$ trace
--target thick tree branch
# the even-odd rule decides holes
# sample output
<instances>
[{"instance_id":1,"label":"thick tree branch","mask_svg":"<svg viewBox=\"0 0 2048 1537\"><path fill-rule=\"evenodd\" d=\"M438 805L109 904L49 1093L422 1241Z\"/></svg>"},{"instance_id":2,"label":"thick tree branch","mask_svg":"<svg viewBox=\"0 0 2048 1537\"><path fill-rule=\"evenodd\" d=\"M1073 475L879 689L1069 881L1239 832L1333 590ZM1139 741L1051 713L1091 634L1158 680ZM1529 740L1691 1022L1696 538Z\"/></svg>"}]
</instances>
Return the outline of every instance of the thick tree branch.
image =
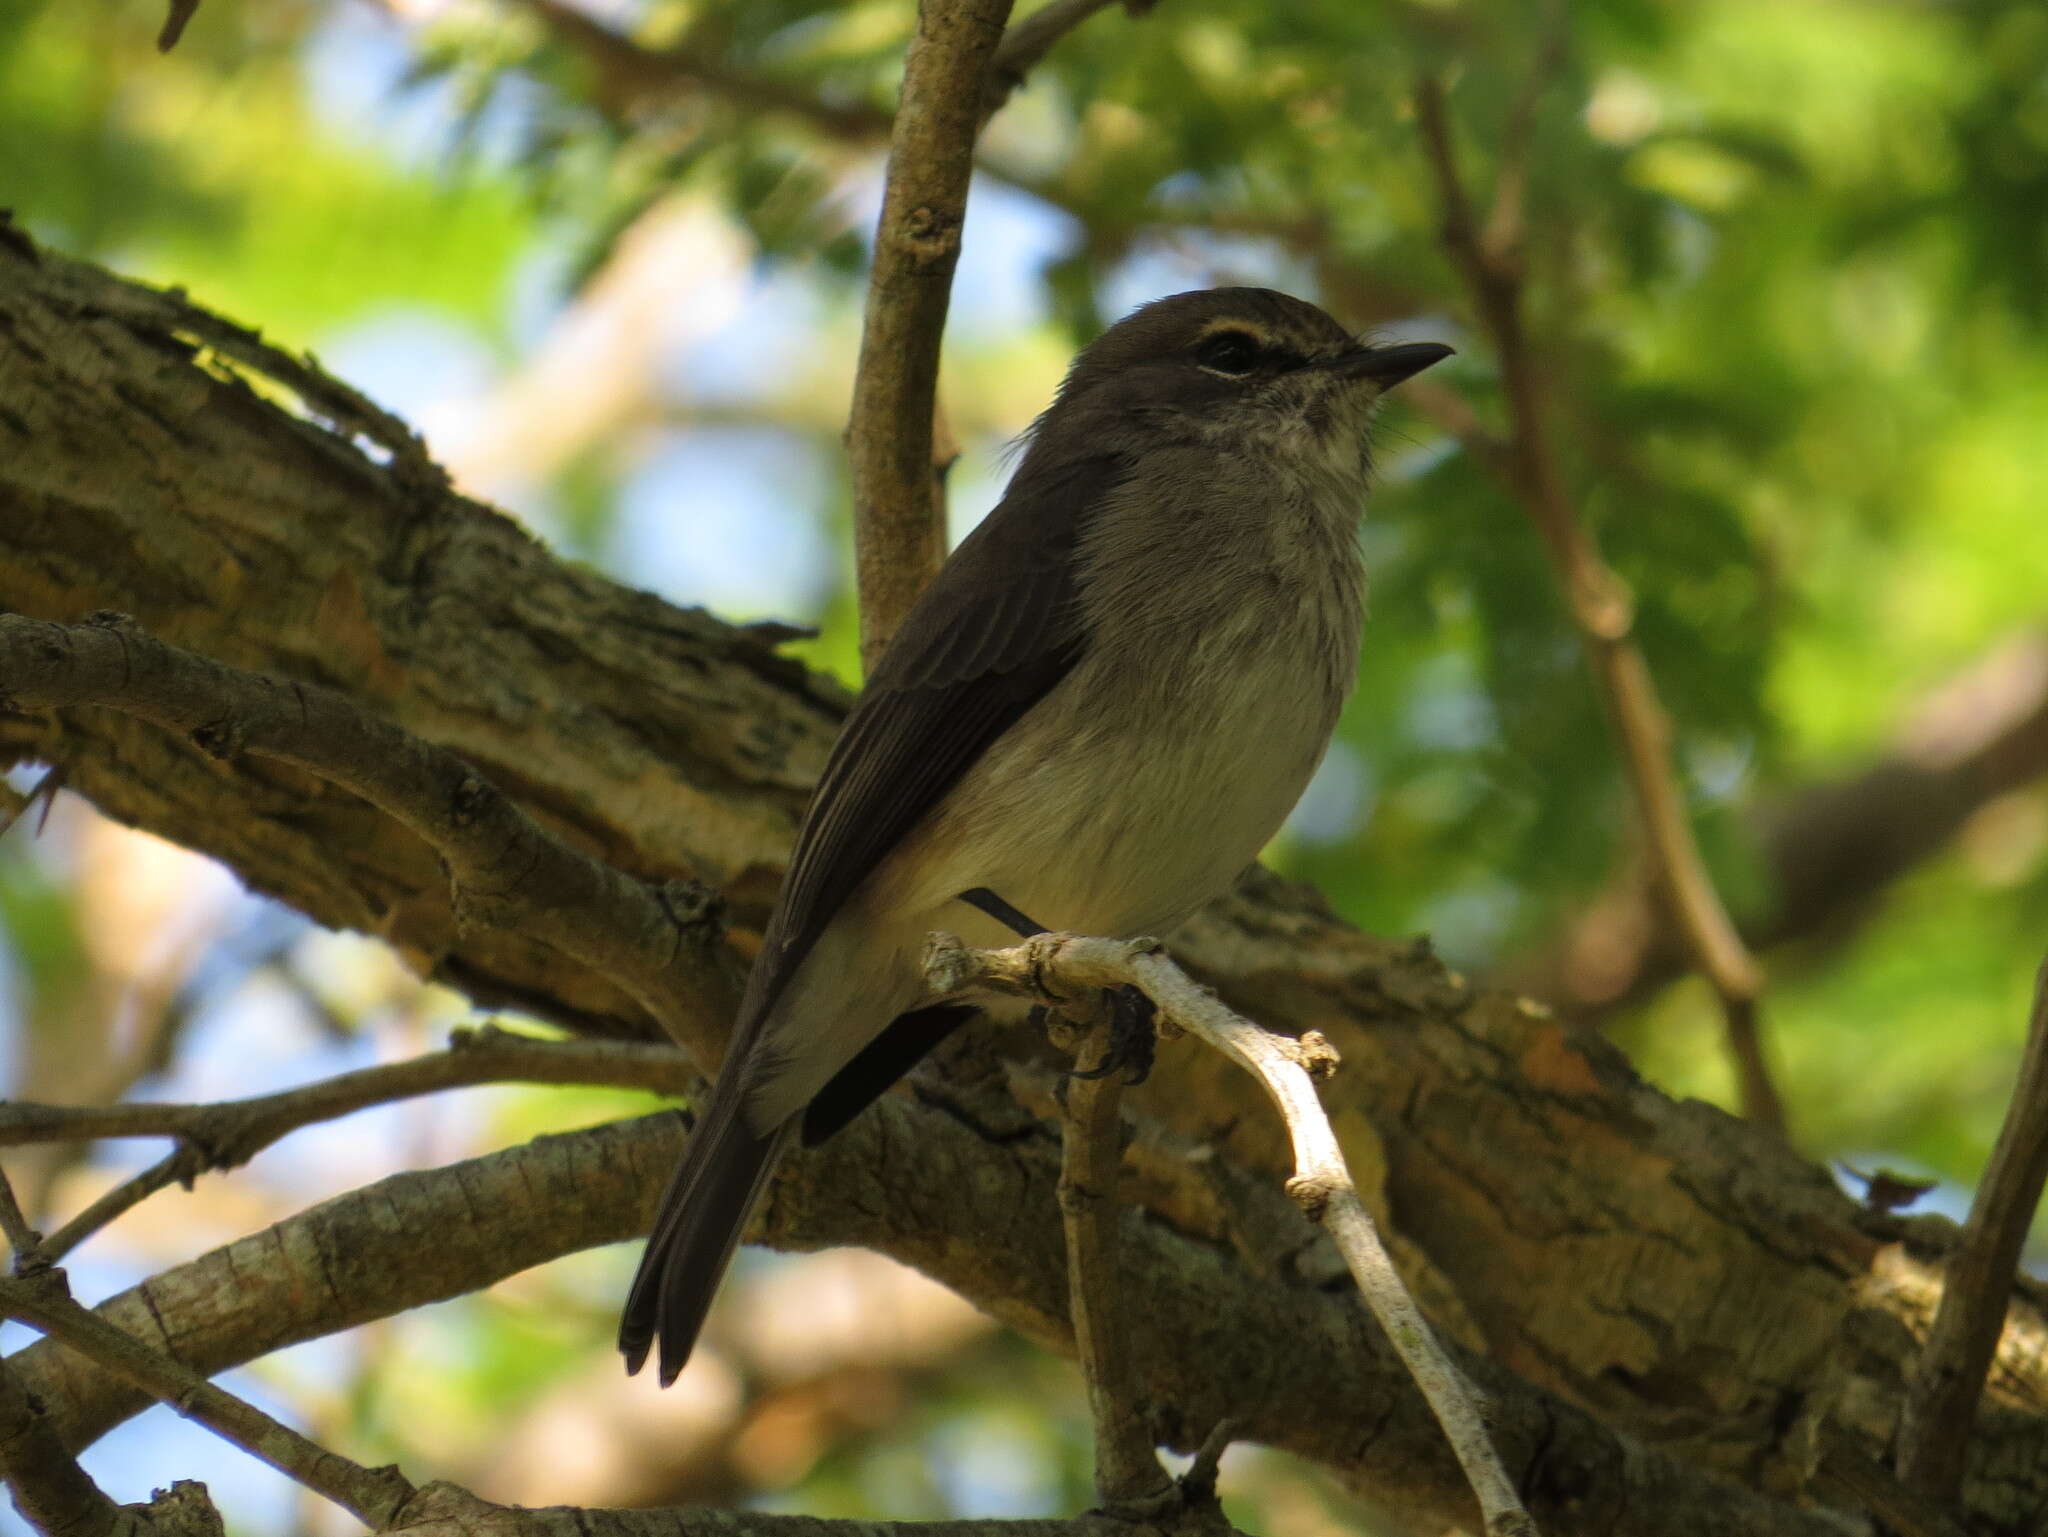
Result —
<instances>
[{"instance_id":1,"label":"thick tree branch","mask_svg":"<svg viewBox=\"0 0 2048 1537\"><path fill-rule=\"evenodd\" d=\"M876 234L848 432L863 661L870 670L945 554L945 530L934 459L934 417L939 353L957 259L988 67L1011 8L1011 0L920 0L892 134L884 199Z\"/></svg>"},{"instance_id":2,"label":"thick tree branch","mask_svg":"<svg viewBox=\"0 0 2048 1537\"><path fill-rule=\"evenodd\" d=\"M560 563L510 521L453 493L404 428L313 368L184 300L42 252L0 222L0 607L52 620L120 607L162 638L230 665L341 689L372 715L456 754L575 848L598 851L642 881L698 880L723 889L743 923L762 909L845 700L842 690L778 656L756 636ZM434 848L360 798L267 758L213 759L182 737L110 711L0 717L0 761L45 760L110 814L207 847L252 885L329 925L381 935L417 970L490 1005L537 1011L586 1033L647 1038L662 1032L631 994L546 940L460 922ZM262 375L268 400L242 383L243 370Z\"/></svg>"},{"instance_id":3,"label":"thick tree branch","mask_svg":"<svg viewBox=\"0 0 2048 1537\"><path fill-rule=\"evenodd\" d=\"M129 1331L150 1331L197 1370L214 1373L287 1344L485 1285L561 1254L638 1233L676 1155L675 1117L664 1115L554 1137L451 1167L379 1181L169 1272L100 1306L102 1315ZM1153 1221L1126 1225L1124 1266L1149 1303L1129 1320L1139 1385L1150 1401L1176 1410L1167 1438L1188 1447L1227 1410L1247 1436L1321 1460L1386 1499L1450 1522L1470 1509L1462 1475L1399 1359L1378 1331L1360 1327L1349 1295L1254 1271L1228 1251ZM1045 1343L1067 1350L1064 1252L1053 1197L1058 1155L1052 1136L974 1124L1001 1111L999 1096L926 1102L892 1095L822 1151L801 1155L776 1190L760 1238L800 1249L867 1241L934 1275ZM1495 1433L1510 1464L1523 1469L1537 1517L1577 1511L1592 1531L1626 1511L1655 1513L1628 1527L1634 1537L1839 1537L1839 1528L1618 1438L1583 1411L1537 1393L1478 1357L1461 1362L1494 1404ZM68 1446L81 1446L144 1405L139 1394L50 1341L15 1357L24 1385L45 1399ZM438 1235L431 1254L421 1252L423 1231Z\"/></svg>"},{"instance_id":4,"label":"thick tree branch","mask_svg":"<svg viewBox=\"0 0 2048 1537\"><path fill-rule=\"evenodd\" d=\"M1335 1128L1417 1296L1444 1330L1492 1359L1465 1363L1503 1410L1496 1434L1538 1517L1567 1530L1626 1529L1648 1510L1691 1532L1810 1530L1815 1518L1720 1481L1796 1488L1819 1450L1818 1497L1873 1509L1908 1364L1937 1297L1944 1228L1862 1211L1823 1173L1704 1106L1671 1104L1529 1004L1464 987L1421 951L1350 931L1305 890L1260 876L1173 937L1175 952L1238 1007L1293 1035L1315 1029L1371 1071L1342 1078ZM35 249L0 225L0 605L50 619L118 607L170 642L246 670L311 679L474 765L550 828L646 881L689 875L719 888L742 926L763 914L844 697L743 633L557 562L506 521L343 431L261 400L195 342L204 311ZM1291 1160L1255 1089L1219 1058L1170 1043L1151 1082L1126 1096L1136 1136L1122 1267L1150 1303L1134 1343L1142 1393L1172 1411L1162 1437L1187 1447L1219 1419L1338 1469L1381 1503L1457 1519L1463 1480L1398 1363L1362 1330L1335 1259L1276 1190ZM466 1290L570 1248L627 1237L676 1154L673 1116L379 1184L163 1275L105 1306L132 1331L163 1325L178 1356L201 1371ZM109 710L0 718L0 757L61 762L69 787L117 816L225 859L249 883L332 925L384 935L422 973L603 1035L646 1034L647 1011L553 945L452 923L447 882L422 840L359 798L268 759L212 760L174 735ZM762 1236L788 1246L867 1242L913 1262L1048 1343L1067 1336L1050 1141L1038 1127L1052 1071L970 1034L913 1096L890 1096L833 1144L833 1169L791 1175L765 1212ZM1965 1503L1979 1531L2018 1535L2048 1499L2040 1317L2031 1293L2017 1303L1972 1450ZM135 1396L47 1341L24 1351L17 1369L71 1438L134 1410Z\"/></svg>"},{"instance_id":5,"label":"thick tree branch","mask_svg":"<svg viewBox=\"0 0 2048 1537\"><path fill-rule=\"evenodd\" d=\"M439 853L450 874L458 920L532 935L624 985L706 1067L716 1064L736 993L715 898L704 890L677 881L655 889L555 838L461 759L361 710L338 692L236 670L158 641L120 614L102 614L74 627L0 614L0 708L24 711L96 705L124 711L189 739L211 756L230 760L244 753L281 760L360 796L416 833Z\"/></svg>"},{"instance_id":6,"label":"thick tree branch","mask_svg":"<svg viewBox=\"0 0 2048 1537\"><path fill-rule=\"evenodd\" d=\"M1640 648L1631 637L1634 599L1575 514L1543 420L1544 386L1521 319L1519 171L1513 172L1507 189L1517 206L1482 231L1458 171L1443 86L1427 75L1416 82L1416 117L1441 208L1443 243L1494 346L1512 423L1504 456L1497 461L1545 545L1623 756L1657 881L1695 966L1721 998L1746 1115L1782 1134L1785 1112L1764 1058L1755 1020L1763 976L1725 909L1700 854L1670 758L1670 723Z\"/></svg>"},{"instance_id":7,"label":"thick tree branch","mask_svg":"<svg viewBox=\"0 0 2048 1537\"><path fill-rule=\"evenodd\" d=\"M42 1537L116 1537L121 1525L120 1507L85 1473L51 1428L42 1406L23 1389L8 1363L0 1359L0 1480L7 1484L19 1515Z\"/></svg>"}]
</instances>

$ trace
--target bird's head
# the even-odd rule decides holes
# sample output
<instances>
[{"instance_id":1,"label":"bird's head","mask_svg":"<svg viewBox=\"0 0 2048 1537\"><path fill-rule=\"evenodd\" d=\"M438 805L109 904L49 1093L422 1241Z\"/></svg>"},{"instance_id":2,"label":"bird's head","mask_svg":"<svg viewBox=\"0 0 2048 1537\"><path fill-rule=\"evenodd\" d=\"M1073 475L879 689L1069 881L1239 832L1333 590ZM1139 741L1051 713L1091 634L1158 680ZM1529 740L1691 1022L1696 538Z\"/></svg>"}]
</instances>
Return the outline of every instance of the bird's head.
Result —
<instances>
[{"instance_id":1,"label":"bird's head","mask_svg":"<svg viewBox=\"0 0 2048 1537\"><path fill-rule=\"evenodd\" d=\"M1441 343L1370 344L1355 337L1317 306L1275 291L1255 288L1221 288L1178 294L1146 305L1107 330L1077 357L1039 433L1085 428L1088 437L1180 437L1267 451L1361 447L1371 411L1387 390L1452 353Z\"/></svg>"}]
</instances>

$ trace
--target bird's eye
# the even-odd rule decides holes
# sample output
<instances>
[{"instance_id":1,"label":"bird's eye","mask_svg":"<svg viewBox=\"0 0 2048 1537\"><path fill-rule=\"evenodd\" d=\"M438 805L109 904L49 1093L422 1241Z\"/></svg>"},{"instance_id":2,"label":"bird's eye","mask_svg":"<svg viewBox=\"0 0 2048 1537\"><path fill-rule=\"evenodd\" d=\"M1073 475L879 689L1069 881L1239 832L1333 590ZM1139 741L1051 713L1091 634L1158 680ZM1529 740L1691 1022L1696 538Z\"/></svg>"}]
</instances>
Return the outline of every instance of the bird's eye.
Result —
<instances>
[{"instance_id":1,"label":"bird's eye","mask_svg":"<svg viewBox=\"0 0 2048 1537\"><path fill-rule=\"evenodd\" d=\"M1245 332L1231 330L1219 332L1203 340L1196 350L1196 359L1202 367L1227 375L1242 375L1250 372L1260 360L1260 348L1256 339Z\"/></svg>"}]
</instances>

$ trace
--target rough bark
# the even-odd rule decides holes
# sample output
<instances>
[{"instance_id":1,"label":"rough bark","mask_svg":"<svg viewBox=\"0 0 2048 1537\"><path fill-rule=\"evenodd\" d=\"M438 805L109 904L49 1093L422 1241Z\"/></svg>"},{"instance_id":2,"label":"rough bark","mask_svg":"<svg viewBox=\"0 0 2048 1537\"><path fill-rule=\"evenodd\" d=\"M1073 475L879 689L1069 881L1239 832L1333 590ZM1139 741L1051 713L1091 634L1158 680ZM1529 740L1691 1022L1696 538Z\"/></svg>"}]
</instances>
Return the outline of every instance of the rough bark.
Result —
<instances>
[{"instance_id":1,"label":"rough bark","mask_svg":"<svg viewBox=\"0 0 2048 1537\"><path fill-rule=\"evenodd\" d=\"M560 562L509 519L453 493L397 425L340 398L301 398L290 415L250 389L297 390L290 358L182 300L31 249L14 235L0 252L0 606L41 618L123 610L156 634L229 663L338 688L417 735L460 753L544 824L630 873L653 881L693 875L722 890L746 913L771 897L781 858L846 700L839 688L775 654L751 634ZM0 750L63 763L69 785L116 817L206 849L259 889L329 925L382 935L416 968L491 1004L523 1004L595 1034L653 1037L653 1024L617 988L539 944L482 931L458 936L444 877L424 842L356 797L254 758L223 765L189 742L111 712L86 710L56 719L0 719Z\"/></svg>"},{"instance_id":2,"label":"rough bark","mask_svg":"<svg viewBox=\"0 0 2048 1537\"><path fill-rule=\"evenodd\" d=\"M211 315L0 234L0 606L55 620L117 608L163 638L243 666L322 683L470 760L538 819L634 874L717 886L742 925L760 911L844 700L745 633L560 563L501 516L451 494L397 427ZM1356 934L1304 890L1258 875L1175 938L1176 952L1239 1008L1280 1030L1323 1030L1347 1063L1330 1093L1349 1161L1386 1219L1417 1292L1503 1395L1502 1444L1552 1531L1805 1530L1790 1495L1866 1512L1895 1498L1882 1464L1952 1230L1864 1211L1771 1139L1700 1104L1675 1104L1636 1080L1618 1054L1573 1040L1536 1004L1467 987L1426 952ZM1195 1441L1225 1409L1255 1436L1330 1463L1385 1500L1442 1518L1442 1447L1402 1416L1407 1395L1322 1245L1276 1191L1289 1160L1278 1122L1222 1062L1175 1045L1137 1096L1126 1255L1153 1307L1139 1369ZM603 1035L649 1035L642 1011L550 946L459 928L425 845L365 803L254 759L220 764L186 741L102 710L0 717L0 755L62 763L70 785L113 815L222 858L252 884L328 924L383 934L422 971ZM870 1242L917 1264L1038 1338L1065 1343L1046 1068L1025 1044L974 1037L850 1133L844 1157L805 1162L771 1202L763 1234L784 1245ZM509 1181L503 1210L461 1179L420 1186L414 1222L450 1236L427 1253L399 1228L338 1243L309 1213L111 1303L202 1370L484 1282L490 1269L624 1236L658 1184L670 1150L661 1132L618 1128L577 1147L574 1172ZM1969 1531L2031 1534L2048 1502L2048 1340L2033 1296L2018 1302L1970 1461ZM40 1345L19 1366L76 1442L130 1411ZM1774 1525L1665 1526L1679 1484L1719 1471L1767 1494ZM299 394L297 416L253 390L243 374Z\"/></svg>"}]
</instances>

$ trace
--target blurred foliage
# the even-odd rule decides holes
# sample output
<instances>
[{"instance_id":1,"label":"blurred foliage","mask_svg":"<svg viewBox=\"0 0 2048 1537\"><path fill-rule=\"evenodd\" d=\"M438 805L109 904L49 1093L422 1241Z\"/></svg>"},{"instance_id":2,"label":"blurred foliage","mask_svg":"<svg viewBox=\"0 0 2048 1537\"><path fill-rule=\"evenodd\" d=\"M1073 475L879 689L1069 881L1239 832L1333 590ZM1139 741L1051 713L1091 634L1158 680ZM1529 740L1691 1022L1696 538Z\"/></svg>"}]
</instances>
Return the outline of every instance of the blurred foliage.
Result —
<instances>
[{"instance_id":1,"label":"blurred foliage","mask_svg":"<svg viewBox=\"0 0 2048 1537\"><path fill-rule=\"evenodd\" d=\"M1446 75L1463 171L1484 205L1509 139L1528 168L1528 309L1549 420L1577 505L1639 597L1639 634L1675 722L1676 751L1715 872L1739 912L1766 910L1774 893L1752 814L1787 791L1851 773L1883 756L1928 691L2047 616L2048 527L2039 480L2048 397L2048 12L2027 0L1898 3L1608 0L1573 6L1555 71L1525 109L1554 9L1418 0L1168 1L1140 20L1112 9L1064 41L989 131L949 345L946 404L967 450L952 489L962 519L997 495L1001 447L1045 401L1070 350L1138 298L1213 281L1262 281L1320 297L1356 325L1459 344L1440 376L1496 428L1503 417L1492 356L1449 262L1409 102L1419 70ZM849 676L855 665L843 481L829 471L790 509L786 462L835 464L886 105L909 26L910 0L589 0L582 31L528 0L209 0L172 56L152 52L157 13L139 0L16 0L0 12L1 201L49 242L164 283L330 359L423 420L520 379L551 337L591 307L632 232L683 192L720 211L748 253L737 312L676 347L601 440L498 494L568 553L714 609L761 604L713 555L768 574L809 561L824 577L784 588L783 614L821 627L796 653ZM1385 418L1382 483L1365 530L1374 593L1363 678L1329 767L1273 856L1370 929L1431 932L1457 964L1482 972L1545 944L1630 858L1630 811L1605 726L1537 543L1497 481L1410 401ZM2037 784L1984 807L1954 846L1774 965L1767 1017L1798 1137L1812 1154L1973 1179L1998 1121L2048 915L2048 802ZM993 1439L1044 1472L1033 1500L1077 1505L1080 1418L1061 1368L975 1352L891 1436L824 1459L793 1500L820 1512L951 1510L950 1475ZM471 1302L449 1312L432 1417L451 1425L525 1401L576 1357L548 1317ZM14 834L0 851L16 1030L72 967L79 942L61 871ZM1729 1098L1714 1008L1686 983L1615 1026L1644 1069L1674 1091ZM1246 1478L1273 1532L1327 1531L1362 1519L1288 1477ZM695 432L741 424L757 447L715 482L650 468ZM522 1096L494 1139L599 1112L585 1097ZM411 1388L360 1400L370 1439ZM685 315L705 292L677 270L671 305ZM691 521L717 498L719 549Z\"/></svg>"}]
</instances>

